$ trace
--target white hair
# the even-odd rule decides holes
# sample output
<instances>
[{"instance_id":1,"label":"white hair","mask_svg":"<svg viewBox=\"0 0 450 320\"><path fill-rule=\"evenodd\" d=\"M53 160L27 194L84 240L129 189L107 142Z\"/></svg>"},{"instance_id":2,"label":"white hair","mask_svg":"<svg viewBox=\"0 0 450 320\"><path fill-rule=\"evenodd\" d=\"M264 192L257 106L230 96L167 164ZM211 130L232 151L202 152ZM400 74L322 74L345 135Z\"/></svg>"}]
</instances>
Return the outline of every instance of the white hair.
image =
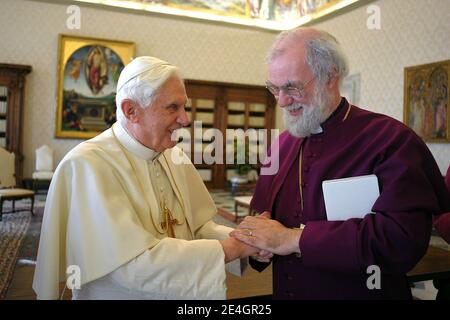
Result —
<instances>
[{"instance_id":1,"label":"white hair","mask_svg":"<svg viewBox=\"0 0 450 320\"><path fill-rule=\"evenodd\" d=\"M305 46L306 48L305 62L310 68L315 77L317 78L319 83L324 84L329 80L331 76L335 75L339 78L339 82L348 75L348 66L347 59L340 45L334 36L322 30L314 29L314 34L305 37L303 33L302 35L303 28L296 28L296 29L285 31L279 34L276 38L272 47L268 53L266 60L267 64L271 62L282 53L286 50L280 48L280 45L285 39L302 41L302 38L306 40Z\"/></svg>"},{"instance_id":2,"label":"white hair","mask_svg":"<svg viewBox=\"0 0 450 320\"><path fill-rule=\"evenodd\" d=\"M123 100L128 99L137 103L140 107L145 108L150 106L159 90L169 78L174 77L182 78L178 68L170 64L166 64L159 68L155 74L154 70L149 70L134 77L124 83L118 90L116 94L116 116L118 121L124 125L126 121L126 118L122 111L121 105Z\"/></svg>"}]
</instances>

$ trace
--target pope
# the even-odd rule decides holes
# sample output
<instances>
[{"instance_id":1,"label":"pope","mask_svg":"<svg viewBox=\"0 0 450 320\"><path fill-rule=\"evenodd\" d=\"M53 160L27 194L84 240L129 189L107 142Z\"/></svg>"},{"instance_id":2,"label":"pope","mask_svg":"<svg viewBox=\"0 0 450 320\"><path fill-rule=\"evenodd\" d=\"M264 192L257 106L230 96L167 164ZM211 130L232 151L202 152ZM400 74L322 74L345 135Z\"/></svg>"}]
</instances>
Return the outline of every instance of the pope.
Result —
<instances>
[{"instance_id":1,"label":"pope","mask_svg":"<svg viewBox=\"0 0 450 320\"><path fill-rule=\"evenodd\" d=\"M241 273L240 260L260 251L229 236L231 228L215 224L212 219L216 212L215 206L200 176L186 155L177 148L173 136L175 131L189 124L185 108L187 98L184 85L177 67L154 57L139 57L130 62L123 70L118 80L116 101L118 121L109 129L92 139L81 143L67 154L56 169L46 202L33 287L39 299L56 299L59 295L59 283L67 279L67 270L78 270L78 285L73 287L72 293L73 299L226 299L225 277L226 263L233 272ZM172 154L177 154L183 158L175 163Z\"/></svg>"}]
</instances>

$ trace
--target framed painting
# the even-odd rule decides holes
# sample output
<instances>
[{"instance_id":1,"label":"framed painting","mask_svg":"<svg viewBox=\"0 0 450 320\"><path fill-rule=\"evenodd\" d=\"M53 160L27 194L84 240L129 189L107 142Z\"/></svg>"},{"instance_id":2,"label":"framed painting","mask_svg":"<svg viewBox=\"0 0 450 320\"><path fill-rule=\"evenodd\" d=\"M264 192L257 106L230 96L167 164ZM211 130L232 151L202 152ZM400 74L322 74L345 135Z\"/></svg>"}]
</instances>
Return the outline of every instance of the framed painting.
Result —
<instances>
[{"instance_id":1,"label":"framed painting","mask_svg":"<svg viewBox=\"0 0 450 320\"><path fill-rule=\"evenodd\" d=\"M404 77L404 123L414 130L425 142L450 142L450 117L449 106L450 102L448 89L450 84L450 60L405 68Z\"/></svg>"},{"instance_id":2,"label":"framed painting","mask_svg":"<svg viewBox=\"0 0 450 320\"><path fill-rule=\"evenodd\" d=\"M341 96L346 97L350 104L357 105L359 104L360 92L361 76L359 72L358 74L354 74L350 75L343 79L340 90L341 90Z\"/></svg>"},{"instance_id":3,"label":"framed painting","mask_svg":"<svg viewBox=\"0 0 450 320\"><path fill-rule=\"evenodd\" d=\"M110 127L116 120L116 108L115 99L117 83L121 71L135 56L135 45L131 42L119 41L64 35L59 35L58 78L56 124L55 137L60 138L79 138L84 139L93 137Z\"/></svg>"}]
</instances>

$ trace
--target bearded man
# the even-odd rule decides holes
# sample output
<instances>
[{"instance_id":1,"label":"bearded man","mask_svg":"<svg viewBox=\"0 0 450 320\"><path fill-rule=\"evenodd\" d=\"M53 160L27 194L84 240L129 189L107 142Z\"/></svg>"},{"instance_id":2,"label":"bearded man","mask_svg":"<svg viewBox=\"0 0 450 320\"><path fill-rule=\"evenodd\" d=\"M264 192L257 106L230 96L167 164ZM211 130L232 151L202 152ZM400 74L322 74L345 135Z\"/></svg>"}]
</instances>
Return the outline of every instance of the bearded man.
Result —
<instances>
[{"instance_id":1,"label":"bearded man","mask_svg":"<svg viewBox=\"0 0 450 320\"><path fill-rule=\"evenodd\" d=\"M411 130L401 123L387 116L367 111L350 104L340 95L339 84L348 71L346 60L336 39L328 33L310 28L299 28L283 33L277 38L268 57L268 75L267 88L273 93L283 111L287 131L281 134L271 153L279 153L280 168L276 175L260 177L250 206L262 215L246 218L231 235L243 242L273 252L273 295L275 299L411 299L411 294L406 273L411 270L427 251L430 236L432 216L449 210L449 198L442 176L432 155L421 139ZM328 221L322 191L322 181L368 175L377 175L380 193L371 210L374 214L368 214L361 218L353 218L343 221ZM370 286L371 266L377 266L379 285ZM268 264L251 259L254 268L262 271Z\"/></svg>"}]
</instances>

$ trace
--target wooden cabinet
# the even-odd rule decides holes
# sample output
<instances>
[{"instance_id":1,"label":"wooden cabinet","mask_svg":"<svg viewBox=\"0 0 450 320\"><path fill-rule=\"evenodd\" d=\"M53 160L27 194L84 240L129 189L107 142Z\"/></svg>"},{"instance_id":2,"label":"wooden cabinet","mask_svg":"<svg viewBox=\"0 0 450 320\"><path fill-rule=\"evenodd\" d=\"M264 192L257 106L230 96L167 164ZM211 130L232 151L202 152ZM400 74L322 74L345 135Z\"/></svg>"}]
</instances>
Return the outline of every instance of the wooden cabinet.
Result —
<instances>
[{"instance_id":1,"label":"wooden cabinet","mask_svg":"<svg viewBox=\"0 0 450 320\"><path fill-rule=\"evenodd\" d=\"M187 111L191 123L190 127L191 139L183 141L181 145L190 143L190 155L192 161L200 173L207 186L211 188L223 188L227 187L229 179L236 174L236 162L227 161L227 150L234 141L235 129L241 129L245 133L252 129L265 129L269 131L267 145L270 145L270 129L274 129L275 119L275 109L276 101L264 86L245 85L191 80L185 80L186 88L189 100ZM216 157L223 159L222 163L215 162L211 163L204 159L205 154L215 155L221 148L223 157ZM258 141L250 137L247 141L246 150L257 150ZM208 129L215 129L222 134L223 140L216 138L214 130ZM215 152L209 152L214 148ZM258 169L257 163L254 168Z\"/></svg>"},{"instance_id":2,"label":"wooden cabinet","mask_svg":"<svg viewBox=\"0 0 450 320\"><path fill-rule=\"evenodd\" d=\"M19 187L22 183L23 175L22 133L23 117L23 106L25 82L25 76L31 72L31 66L7 64L0 64L0 146L10 151L15 153L15 163L16 183Z\"/></svg>"}]
</instances>

